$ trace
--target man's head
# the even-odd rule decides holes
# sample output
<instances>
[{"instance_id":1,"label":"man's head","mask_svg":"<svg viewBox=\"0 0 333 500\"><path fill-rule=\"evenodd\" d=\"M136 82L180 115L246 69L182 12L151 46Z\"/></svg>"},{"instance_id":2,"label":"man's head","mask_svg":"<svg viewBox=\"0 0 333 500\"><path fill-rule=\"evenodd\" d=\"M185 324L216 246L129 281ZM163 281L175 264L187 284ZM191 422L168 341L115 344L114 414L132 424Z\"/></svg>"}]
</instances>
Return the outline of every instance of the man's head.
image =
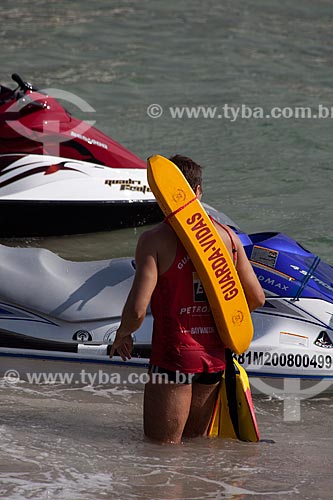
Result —
<instances>
[{"instance_id":1,"label":"man's head","mask_svg":"<svg viewBox=\"0 0 333 500\"><path fill-rule=\"evenodd\" d=\"M202 167L198 164L194 162L191 158L185 156L179 155L175 155L169 158L181 171L187 180L193 190L197 196L202 194Z\"/></svg>"}]
</instances>

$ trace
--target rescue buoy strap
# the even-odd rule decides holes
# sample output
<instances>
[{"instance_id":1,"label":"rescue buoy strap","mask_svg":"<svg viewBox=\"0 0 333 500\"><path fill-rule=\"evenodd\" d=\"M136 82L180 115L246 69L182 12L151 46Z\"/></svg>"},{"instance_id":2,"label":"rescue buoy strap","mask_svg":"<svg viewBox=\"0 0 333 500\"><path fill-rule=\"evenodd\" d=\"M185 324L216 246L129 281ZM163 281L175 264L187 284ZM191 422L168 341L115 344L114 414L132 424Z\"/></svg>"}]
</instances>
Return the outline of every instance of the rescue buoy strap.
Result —
<instances>
[{"instance_id":1,"label":"rescue buoy strap","mask_svg":"<svg viewBox=\"0 0 333 500\"><path fill-rule=\"evenodd\" d=\"M194 197L194 198L190 200L186 203L183 205L179 207L174 211L172 212L167 216L166 215L165 221L169 220L170 218L185 208L193 202L197 200L197 196Z\"/></svg>"}]
</instances>

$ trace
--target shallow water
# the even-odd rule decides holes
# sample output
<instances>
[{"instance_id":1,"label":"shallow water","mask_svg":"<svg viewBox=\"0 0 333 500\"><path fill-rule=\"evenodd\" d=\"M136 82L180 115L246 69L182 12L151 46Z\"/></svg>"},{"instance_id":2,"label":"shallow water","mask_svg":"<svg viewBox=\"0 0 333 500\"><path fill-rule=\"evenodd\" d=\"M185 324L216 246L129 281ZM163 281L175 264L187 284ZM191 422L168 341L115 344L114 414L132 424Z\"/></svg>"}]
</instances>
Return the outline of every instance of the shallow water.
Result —
<instances>
[{"instance_id":1,"label":"shallow water","mask_svg":"<svg viewBox=\"0 0 333 500\"><path fill-rule=\"evenodd\" d=\"M331 83L333 79L331 38L333 6L331 0L300 0L198 1L128 0L110 1L18 0L14 3L4 0L0 4L1 83L11 85L10 73L17 72L40 88L59 88L77 94L95 108L96 126L143 158L158 153L168 156L177 152L188 155L204 165L204 201L225 212L246 231L282 231L333 265L331 135L331 120L299 119L230 120L206 119L172 119L167 108L175 105L260 106L268 110L274 106L331 106L333 95ZM254 498L275 499L299 498L313 500L330 498L333 485L330 464L332 460L332 398L319 397L301 402L301 419L297 422L284 420L283 401L257 396L255 400L261 434L276 443L245 444L240 442L200 439L187 442L180 446L159 446L146 442L142 435L142 389L46 387L1 384L0 389L0 497L9 500L38 499L111 499L134 500ZM72 260L88 260L133 255L140 228L105 233L47 238L0 240L7 245L44 247ZM158 102L165 110L160 119L147 117L147 105ZM74 115L88 118L74 108Z\"/></svg>"},{"instance_id":2,"label":"shallow water","mask_svg":"<svg viewBox=\"0 0 333 500\"><path fill-rule=\"evenodd\" d=\"M307 499L328 499L333 485L329 463L332 454L331 419L333 415L332 399L327 398L314 399L303 402L301 422L293 423L283 421L282 402L261 397L254 398L262 438L276 441L255 444L232 441L201 438L185 442L181 446L151 444L143 439L141 424L142 390L125 390L117 387L109 388L37 387L23 383L11 388L1 386L0 424L0 461L2 485L0 489L3 498L19 500L28 498L73 500L80 499L138 499L171 500L235 499L252 498L279 499L298 498Z\"/></svg>"}]
</instances>

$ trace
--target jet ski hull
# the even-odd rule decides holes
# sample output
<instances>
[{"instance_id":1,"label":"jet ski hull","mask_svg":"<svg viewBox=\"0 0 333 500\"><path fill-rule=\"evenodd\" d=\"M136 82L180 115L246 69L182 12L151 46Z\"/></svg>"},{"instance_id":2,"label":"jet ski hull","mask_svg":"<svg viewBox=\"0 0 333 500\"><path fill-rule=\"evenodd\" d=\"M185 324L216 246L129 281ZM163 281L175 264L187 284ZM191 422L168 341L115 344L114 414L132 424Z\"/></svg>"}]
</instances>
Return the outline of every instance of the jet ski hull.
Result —
<instances>
[{"instance_id":1,"label":"jet ski hull","mask_svg":"<svg viewBox=\"0 0 333 500\"><path fill-rule=\"evenodd\" d=\"M145 169L112 168L72 159L41 155L0 155L0 236L5 237L40 236L85 233L131 227L154 223L162 220L162 213L148 186Z\"/></svg>"},{"instance_id":2,"label":"jet ski hull","mask_svg":"<svg viewBox=\"0 0 333 500\"><path fill-rule=\"evenodd\" d=\"M33 201L21 200L0 200L0 237L22 237L43 236L64 235L106 231L155 223L162 220L162 215L155 200L143 201L112 200L98 201L57 201L37 200Z\"/></svg>"}]
</instances>

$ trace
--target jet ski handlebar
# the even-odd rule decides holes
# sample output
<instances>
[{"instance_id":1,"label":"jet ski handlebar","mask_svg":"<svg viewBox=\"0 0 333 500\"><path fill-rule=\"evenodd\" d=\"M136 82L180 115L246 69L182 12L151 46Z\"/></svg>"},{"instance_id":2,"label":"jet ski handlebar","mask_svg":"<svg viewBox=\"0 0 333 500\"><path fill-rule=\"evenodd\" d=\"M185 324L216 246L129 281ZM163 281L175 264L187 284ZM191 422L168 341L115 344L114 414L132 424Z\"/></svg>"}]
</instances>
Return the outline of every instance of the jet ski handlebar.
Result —
<instances>
[{"instance_id":1,"label":"jet ski handlebar","mask_svg":"<svg viewBox=\"0 0 333 500\"><path fill-rule=\"evenodd\" d=\"M23 80L17 73L13 73L12 76L13 81L14 81L18 84L19 88L25 92L29 90L33 91L37 91L38 89L34 87L31 83L28 82Z\"/></svg>"},{"instance_id":2,"label":"jet ski handlebar","mask_svg":"<svg viewBox=\"0 0 333 500\"><path fill-rule=\"evenodd\" d=\"M0 85L0 105L4 104L14 99L18 100L29 91L38 91L38 89L28 82L23 80L17 73L12 74L12 78L14 82L18 84L17 88L13 89Z\"/></svg>"}]
</instances>

